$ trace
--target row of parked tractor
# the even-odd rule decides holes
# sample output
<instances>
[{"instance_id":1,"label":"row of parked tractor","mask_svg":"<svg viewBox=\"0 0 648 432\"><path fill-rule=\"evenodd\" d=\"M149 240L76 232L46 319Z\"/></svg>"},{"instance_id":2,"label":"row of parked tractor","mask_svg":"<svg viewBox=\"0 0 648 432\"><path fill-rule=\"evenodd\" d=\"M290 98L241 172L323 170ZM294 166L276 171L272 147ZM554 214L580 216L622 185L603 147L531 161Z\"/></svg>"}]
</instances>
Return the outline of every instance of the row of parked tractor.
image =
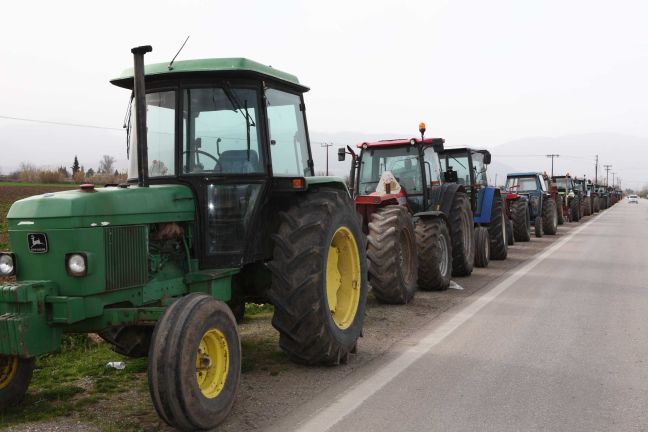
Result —
<instances>
[{"instance_id":1,"label":"row of parked tractor","mask_svg":"<svg viewBox=\"0 0 648 432\"><path fill-rule=\"evenodd\" d=\"M467 148L445 148L444 138L425 138L425 123L420 123L421 138L366 142L358 145L358 153L350 147L338 149L338 158L341 162L351 155L350 188L367 237L367 254L369 278L374 295L380 302L403 305L413 298L417 288L424 290L444 290L449 287L451 276L469 276L475 267L487 267L490 261L507 259L509 245L530 240L532 230L536 237L556 234L559 225L580 219L609 207L620 199L620 191L594 183L584 178L572 178L569 174L551 177L545 172L524 172L508 174L505 187L498 188L488 184L487 167L491 161L490 151Z\"/></svg>"}]
</instances>

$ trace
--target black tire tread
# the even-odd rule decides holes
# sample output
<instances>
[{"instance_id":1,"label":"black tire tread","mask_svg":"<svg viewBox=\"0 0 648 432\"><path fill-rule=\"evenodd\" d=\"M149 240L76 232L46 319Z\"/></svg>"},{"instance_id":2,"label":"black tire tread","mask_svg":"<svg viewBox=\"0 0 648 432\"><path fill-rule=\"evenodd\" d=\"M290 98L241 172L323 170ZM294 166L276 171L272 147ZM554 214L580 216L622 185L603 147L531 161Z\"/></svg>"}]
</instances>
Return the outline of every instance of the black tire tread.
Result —
<instances>
[{"instance_id":1,"label":"black tire tread","mask_svg":"<svg viewBox=\"0 0 648 432\"><path fill-rule=\"evenodd\" d=\"M447 226L446 221L440 218L420 218L417 222L415 229L418 254L418 284L419 288L426 291L435 290L446 290L450 284L452 269L452 256L450 235ZM444 237L448 248L447 265L448 270L446 274L442 274L439 267L440 261L443 257L440 254L438 246L439 237Z\"/></svg>"}]
</instances>

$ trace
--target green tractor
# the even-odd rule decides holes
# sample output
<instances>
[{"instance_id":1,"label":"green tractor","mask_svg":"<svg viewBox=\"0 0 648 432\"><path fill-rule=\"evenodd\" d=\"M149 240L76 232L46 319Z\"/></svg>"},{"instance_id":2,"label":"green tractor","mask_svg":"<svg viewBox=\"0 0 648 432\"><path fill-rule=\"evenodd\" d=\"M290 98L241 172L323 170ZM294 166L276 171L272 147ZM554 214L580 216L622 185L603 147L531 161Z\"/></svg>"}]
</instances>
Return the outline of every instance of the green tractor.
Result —
<instances>
[{"instance_id":1,"label":"green tractor","mask_svg":"<svg viewBox=\"0 0 648 432\"><path fill-rule=\"evenodd\" d=\"M37 196L16 202L8 212L9 236L14 251L0 253L0 275L15 276L17 282L0 285L0 410L19 402L27 390L37 356L59 350L63 333L98 333L119 352L131 356L148 356L148 381L153 404L164 422L183 431L215 428L230 412L239 386L241 367L241 344L233 310L240 314L245 300L260 299L274 304L273 326L279 331L281 348L301 364L337 364L347 360L361 334L367 290L367 269L362 229L344 181L335 177L316 177L308 137L303 94L308 90L295 76L242 58L196 60L144 66L145 47L133 48L134 66L111 83L132 91L135 112L128 130L129 182L104 189L85 184L78 190Z\"/></svg>"}]
</instances>

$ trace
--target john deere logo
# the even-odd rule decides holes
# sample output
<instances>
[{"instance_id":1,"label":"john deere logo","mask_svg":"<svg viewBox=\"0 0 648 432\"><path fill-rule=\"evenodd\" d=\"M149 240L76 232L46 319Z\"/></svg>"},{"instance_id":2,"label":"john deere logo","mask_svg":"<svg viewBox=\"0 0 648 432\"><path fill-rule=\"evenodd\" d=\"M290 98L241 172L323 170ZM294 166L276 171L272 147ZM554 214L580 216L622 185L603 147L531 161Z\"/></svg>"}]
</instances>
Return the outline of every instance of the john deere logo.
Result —
<instances>
[{"instance_id":1,"label":"john deere logo","mask_svg":"<svg viewBox=\"0 0 648 432\"><path fill-rule=\"evenodd\" d=\"M46 253L48 250L48 245L47 238L46 234L42 233L29 233L28 236L28 245L30 253Z\"/></svg>"}]
</instances>

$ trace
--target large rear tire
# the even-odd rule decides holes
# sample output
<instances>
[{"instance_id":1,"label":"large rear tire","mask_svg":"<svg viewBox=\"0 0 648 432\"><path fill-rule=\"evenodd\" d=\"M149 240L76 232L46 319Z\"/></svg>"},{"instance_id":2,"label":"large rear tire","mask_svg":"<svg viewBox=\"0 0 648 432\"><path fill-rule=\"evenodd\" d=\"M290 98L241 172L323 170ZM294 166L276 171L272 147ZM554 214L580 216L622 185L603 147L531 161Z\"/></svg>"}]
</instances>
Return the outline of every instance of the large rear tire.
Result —
<instances>
[{"instance_id":1,"label":"large rear tire","mask_svg":"<svg viewBox=\"0 0 648 432\"><path fill-rule=\"evenodd\" d=\"M508 244L506 230L507 219L504 208L504 204L501 198L496 196L493 201L491 213L490 223L488 227L488 231L490 244L490 259L497 260L504 260L507 258L508 250Z\"/></svg>"},{"instance_id":2,"label":"large rear tire","mask_svg":"<svg viewBox=\"0 0 648 432\"><path fill-rule=\"evenodd\" d=\"M392 205L377 209L371 216L371 220L368 224L369 232L367 236L367 254L369 281L375 297L381 302L391 304L406 304L414 297L417 285L418 262L417 257L417 248L412 218L404 207L396 205Z\"/></svg>"},{"instance_id":3,"label":"large rear tire","mask_svg":"<svg viewBox=\"0 0 648 432\"><path fill-rule=\"evenodd\" d=\"M488 228L480 226L475 228L475 266L480 268L484 268L488 266L489 262L490 250L490 241L489 237Z\"/></svg>"},{"instance_id":4,"label":"large rear tire","mask_svg":"<svg viewBox=\"0 0 648 432\"><path fill-rule=\"evenodd\" d=\"M362 330L367 292L367 267L364 241L359 219L348 195L339 189L324 188L298 197L296 203L286 211L280 212L281 224L277 233L272 236L275 243L273 259L268 265L272 273L272 287L267 294L275 308L272 324L280 333L280 345L293 361L305 364L338 364L348 358L348 354L354 349Z\"/></svg>"},{"instance_id":5,"label":"large rear tire","mask_svg":"<svg viewBox=\"0 0 648 432\"><path fill-rule=\"evenodd\" d=\"M451 239L445 220L438 218L420 218L417 222L415 231L416 235L416 242L418 250L418 285L420 289L428 291L431 290L446 290L450 284L452 269Z\"/></svg>"},{"instance_id":6,"label":"large rear tire","mask_svg":"<svg viewBox=\"0 0 648 432\"><path fill-rule=\"evenodd\" d=\"M584 197L582 201L581 200L582 208L582 215L585 216L590 216L591 212L590 201L590 197Z\"/></svg>"},{"instance_id":7,"label":"large rear tire","mask_svg":"<svg viewBox=\"0 0 648 432\"><path fill-rule=\"evenodd\" d=\"M213 429L225 419L231 410L238 390L241 370L241 352L239 335L235 319L229 307L223 302L201 293L192 293L174 302L165 312L155 327L149 354L148 375L149 389L153 404L161 418L169 425L183 431L208 430Z\"/></svg>"},{"instance_id":8,"label":"large rear tire","mask_svg":"<svg viewBox=\"0 0 648 432\"><path fill-rule=\"evenodd\" d=\"M557 232L558 218L556 204L554 200L550 198L546 198L543 203L542 213L543 225L543 230L544 234L549 235L555 235Z\"/></svg>"},{"instance_id":9,"label":"large rear tire","mask_svg":"<svg viewBox=\"0 0 648 432\"><path fill-rule=\"evenodd\" d=\"M449 222L450 234L452 242L452 275L457 276L467 276L471 274L474 266L475 247L473 217L472 211L468 197L464 192L456 192L452 204L449 217Z\"/></svg>"},{"instance_id":10,"label":"large rear tire","mask_svg":"<svg viewBox=\"0 0 648 432\"><path fill-rule=\"evenodd\" d=\"M12 406L19 404L23 399L25 395L32 378L35 362L34 358L20 358L16 356L12 356L0 355L0 411Z\"/></svg>"},{"instance_id":11,"label":"large rear tire","mask_svg":"<svg viewBox=\"0 0 648 432\"><path fill-rule=\"evenodd\" d=\"M519 199L512 202L510 207L512 216L514 237L516 241L525 242L530 241L530 219L528 203L525 199Z\"/></svg>"}]
</instances>

